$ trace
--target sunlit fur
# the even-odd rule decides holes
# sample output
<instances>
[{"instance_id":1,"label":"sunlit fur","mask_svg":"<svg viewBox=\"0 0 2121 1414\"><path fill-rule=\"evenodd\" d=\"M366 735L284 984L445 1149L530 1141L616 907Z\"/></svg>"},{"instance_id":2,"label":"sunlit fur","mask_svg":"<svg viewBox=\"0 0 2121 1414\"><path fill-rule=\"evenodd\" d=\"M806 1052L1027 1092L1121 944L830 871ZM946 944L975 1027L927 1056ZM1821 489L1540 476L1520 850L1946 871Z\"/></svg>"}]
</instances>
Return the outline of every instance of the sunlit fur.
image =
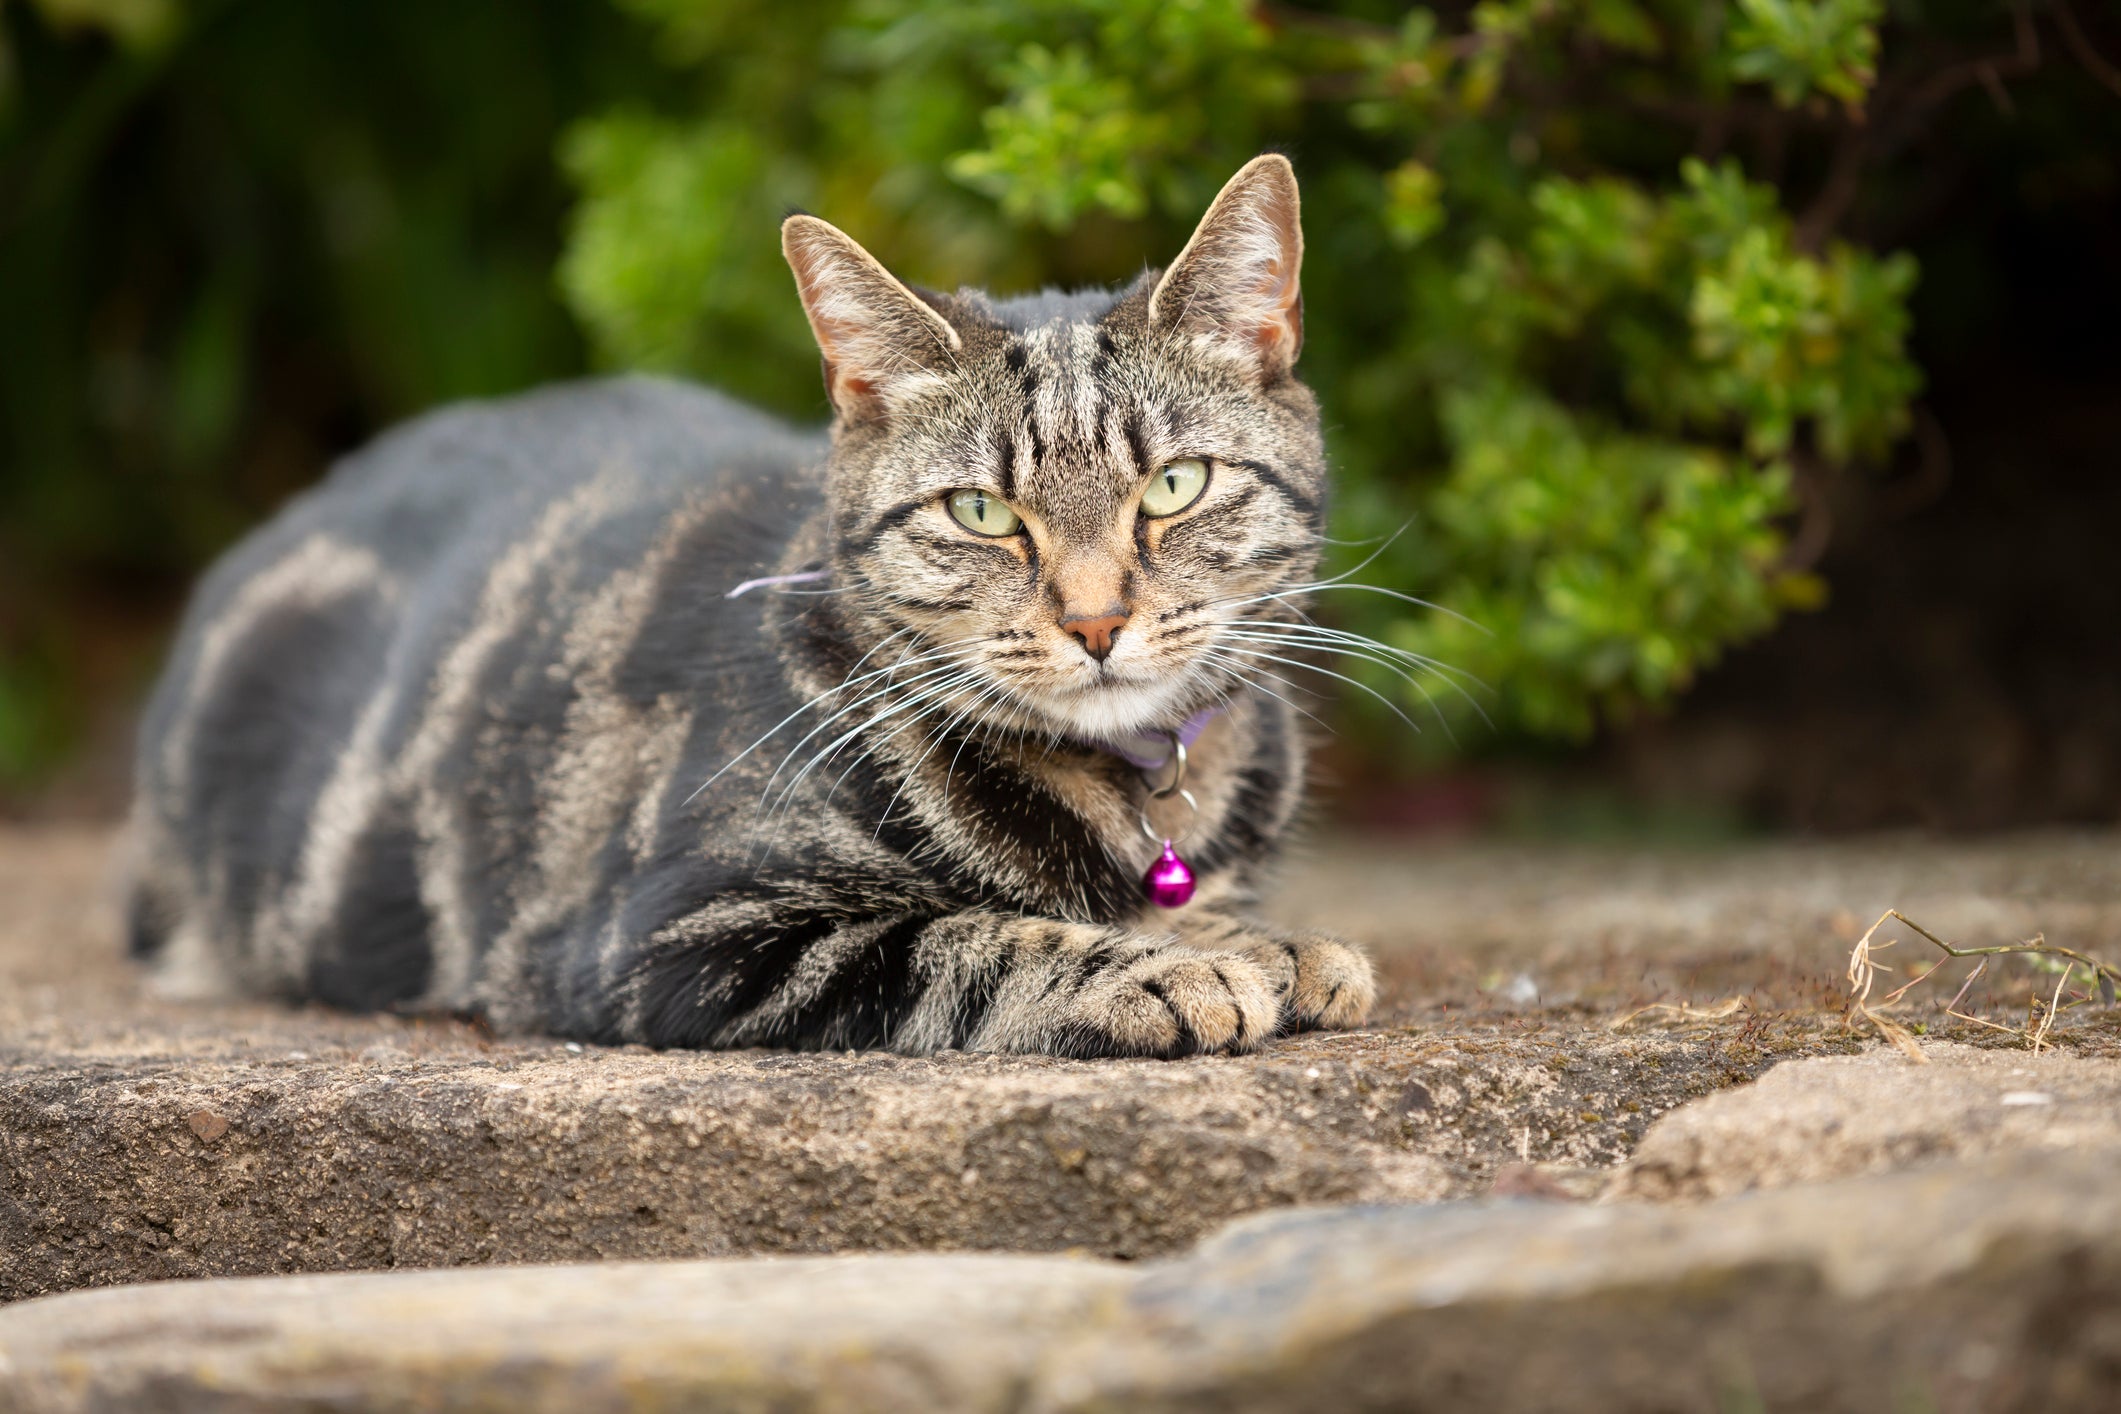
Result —
<instances>
[{"instance_id":1,"label":"sunlit fur","mask_svg":"<svg viewBox=\"0 0 2121 1414\"><path fill-rule=\"evenodd\" d=\"M594 384L436 415L382 440L232 553L203 584L142 731L133 946L177 973L352 1007L443 1008L605 1041L1166 1055L1247 1048L1285 1030L1360 1021L1374 992L1368 962L1342 943L1267 929L1241 914L1300 801L1305 743L1276 663L1321 550L1325 471L1315 399L1291 372L1300 340L1296 190L1285 161L1265 157L1235 177L1177 262L1121 291L1006 299L909 291L833 227L797 216L784 235L836 412L829 442L784 428L710 393L644 380ZM1164 800L1110 746L1211 710L1186 781L1199 809ZM1154 832L1181 833L1202 886L1192 905L1165 913L1142 899ZM1182 457L1209 465L1206 491L1175 515L1143 516L1138 501L1155 470ZM951 517L947 495L972 487L1004 500L1023 518L1017 534L983 537ZM1126 614L1101 662L1065 621ZM729 599L743 580L791 577Z\"/></svg>"}]
</instances>

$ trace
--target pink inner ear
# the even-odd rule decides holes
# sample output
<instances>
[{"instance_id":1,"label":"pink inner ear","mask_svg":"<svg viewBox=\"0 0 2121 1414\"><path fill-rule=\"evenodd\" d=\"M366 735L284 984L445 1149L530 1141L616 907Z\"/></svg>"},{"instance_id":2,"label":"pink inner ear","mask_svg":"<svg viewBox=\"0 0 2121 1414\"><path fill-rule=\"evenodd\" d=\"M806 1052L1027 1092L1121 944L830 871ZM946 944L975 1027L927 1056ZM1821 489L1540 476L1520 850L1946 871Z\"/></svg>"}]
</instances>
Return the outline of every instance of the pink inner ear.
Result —
<instances>
[{"instance_id":1,"label":"pink inner ear","mask_svg":"<svg viewBox=\"0 0 2121 1414\"><path fill-rule=\"evenodd\" d=\"M876 391L878 380L850 371L847 362L850 345L860 337L859 327L843 321L818 322L813 329L823 355L825 379L828 396L835 406L870 398Z\"/></svg>"},{"instance_id":2,"label":"pink inner ear","mask_svg":"<svg viewBox=\"0 0 2121 1414\"><path fill-rule=\"evenodd\" d=\"M1256 287L1258 303L1269 311L1269 317L1256 329L1254 342L1262 357L1271 354L1284 344L1293 344L1296 338L1299 300L1296 283L1288 278L1286 261L1278 259L1267 264Z\"/></svg>"}]
</instances>

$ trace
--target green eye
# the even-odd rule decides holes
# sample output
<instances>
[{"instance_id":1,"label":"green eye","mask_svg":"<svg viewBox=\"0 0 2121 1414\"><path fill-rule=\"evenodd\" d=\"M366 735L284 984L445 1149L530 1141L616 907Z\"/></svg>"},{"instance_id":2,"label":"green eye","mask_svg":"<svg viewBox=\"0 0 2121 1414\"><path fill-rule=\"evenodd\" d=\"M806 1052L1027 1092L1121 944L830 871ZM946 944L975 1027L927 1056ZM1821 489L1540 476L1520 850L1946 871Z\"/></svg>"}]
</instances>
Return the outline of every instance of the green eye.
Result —
<instances>
[{"instance_id":1,"label":"green eye","mask_svg":"<svg viewBox=\"0 0 2121 1414\"><path fill-rule=\"evenodd\" d=\"M1171 462L1153 475L1140 501L1142 513L1151 518L1167 517L1181 511L1198 499L1207 484L1208 468L1201 459L1185 458Z\"/></svg>"},{"instance_id":2,"label":"green eye","mask_svg":"<svg viewBox=\"0 0 2121 1414\"><path fill-rule=\"evenodd\" d=\"M946 502L953 517L966 528L982 536L999 537L1014 534L1022 525L1021 517L1003 501L980 490L965 489L949 493Z\"/></svg>"}]
</instances>

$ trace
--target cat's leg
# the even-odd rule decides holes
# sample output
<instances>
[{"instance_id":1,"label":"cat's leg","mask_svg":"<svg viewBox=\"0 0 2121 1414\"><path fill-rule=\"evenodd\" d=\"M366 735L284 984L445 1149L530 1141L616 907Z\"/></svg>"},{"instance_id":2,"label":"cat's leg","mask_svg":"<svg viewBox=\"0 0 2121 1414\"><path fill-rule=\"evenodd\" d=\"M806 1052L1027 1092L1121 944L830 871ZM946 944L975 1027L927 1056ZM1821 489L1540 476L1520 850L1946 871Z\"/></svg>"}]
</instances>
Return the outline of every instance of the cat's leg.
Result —
<instances>
[{"instance_id":1,"label":"cat's leg","mask_svg":"<svg viewBox=\"0 0 2121 1414\"><path fill-rule=\"evenodd\" d=\"M1283 1009L1280 962L1229 952L1203 952L1160 933L970 911L940 919L923 931L916 948L916 967L927 986L891 1042L894 1049L923 1052L952 1045L972 1050L1087 1056L1171 1056L1249 1050L1274 1035Z\"/></svg>"},{"instance_id":2,"label":"cat's leg","mask_svg":"<svg viewBox=\"0 0 2121 1414\"><path fill-rule=\"evenodd\" d=\"M1376 995L1375 973L1369 958L1355 946L1323 934L1282 930L1228 908L1212 906L1186 908L1174 918L1181 940L1195 949L1232 953L1249 959L1273 976L1283 1005L1276 1029L1281 1034L1324 1028L1357 1026L1366 1018Z\"/></svg>"},{"instance_id":3,"label":"cat's leg","mask_svg":"<svg viewBox=\"0 0 2121 1414\"><path fill-rule=\"evenodd\" d=\"M622 984L628 1015L607 1038L688 1047L783 1046L832 1049L882 1047L914 1054L949 1048L1078 1056L1167 1056L1251 1049L1278 1032L1286 1016L1299 1026L1357 1015L1345 978L1337 1002L1321 1005L1352 953L1341 945L1251 937L1243 950L1191 946L1172 935L979 911L865 920L832 919L755 899L720 901L658 932Z\"/></svg>"}]
</instances>

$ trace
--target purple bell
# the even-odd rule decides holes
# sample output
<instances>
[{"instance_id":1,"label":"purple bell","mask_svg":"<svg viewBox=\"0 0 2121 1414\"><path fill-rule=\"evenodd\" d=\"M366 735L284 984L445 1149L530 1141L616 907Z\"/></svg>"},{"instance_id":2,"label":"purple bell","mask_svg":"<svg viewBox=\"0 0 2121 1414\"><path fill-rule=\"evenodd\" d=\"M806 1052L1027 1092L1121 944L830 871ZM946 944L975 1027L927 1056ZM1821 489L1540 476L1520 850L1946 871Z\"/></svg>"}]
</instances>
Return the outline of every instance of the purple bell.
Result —
<instances>
[{"instance_id":1,"label":"purple bell","mask_svg":"<svg viewBox=\"0 0 2121 1414\"><path fill-rule=\"evenodd\" d=\"M1144 886L1148 899L1162 908L1177 908L1187 903L1195 893L1196 881L1192 869L1177 853L1171 841L1166 838L1160 855L1144 876Z\"/></svg>"}]
</instances>

